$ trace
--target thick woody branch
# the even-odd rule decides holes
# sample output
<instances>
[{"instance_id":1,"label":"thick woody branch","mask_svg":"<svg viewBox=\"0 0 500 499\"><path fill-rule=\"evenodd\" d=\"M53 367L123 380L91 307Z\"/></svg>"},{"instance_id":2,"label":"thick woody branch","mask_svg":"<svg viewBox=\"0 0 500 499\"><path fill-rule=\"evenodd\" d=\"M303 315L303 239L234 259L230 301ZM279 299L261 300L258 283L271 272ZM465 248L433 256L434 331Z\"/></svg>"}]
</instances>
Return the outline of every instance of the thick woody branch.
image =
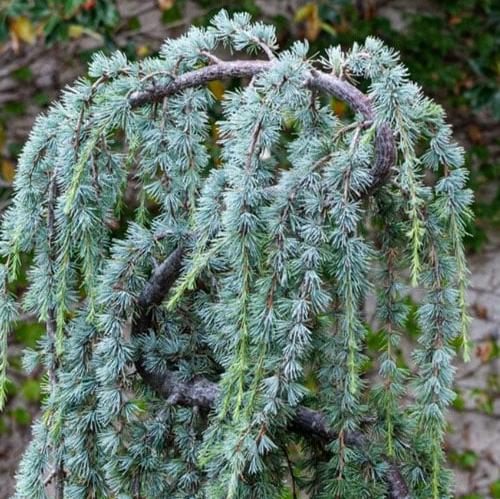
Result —
<instances>
[{"instance_id":1,"label":"thick woody branch","mask_svg":"<svg viewBox=\"0 0 500 499\"><path fill-rule=\"evenodd\" d=\"M155 269L139 297L137 314L133 321L132 328L132 334L138 336L147 334L152 325L152 308L160 304L179 275L181 270L184 250L180 244L169 256L164 262ZM139 358L136 362L136 367L139 373L145 382L162 393L159 389L159 384L163 378L162 374L159 378L157 373L151 373L145 369L143 359Z\"/></svg>"},{"instance_id":2,"label":"thick woody branch","mask_svg":"<svg viewBox=\"0 0 500 499\"><path fill-rule=\"evenodd\" d=\"M161 303L179 275L181 268L184 250L182 245L179 245L168 257L165 261L160 264L153 272L140 295L138 301L139 308L143 313L152 307ZM145 328L141 328L143 332Z\"/></svg>"},{"instance_id":3,"label":"thick woody branch","mask_svg":"<svg viewBox=\"0 0 500 499\"><path fill-rule=\"evenodd\" d=\"M172 371L160 372L151 372L146 369L142 357L136 361L136 367L144 382L160 394L169 404L200 408L208 411L214 407L220 392L218 384L202 377L198 377L188 381L181 380L179 375ZM139 336L146 334L152 325L152 308L160 304L181 272L184 249L180 245L153 273L138 299L138 312L133 321L132 330L132 335ZM298 406L294 415L288 425L289 430L302 436L326 444L336 438L335 432L328 427L325 417L321 413L302 406ZM389 498L394 499L410 499L409 491L398 467L392 463L388 463L388 469L386 477L389 489ZM363 446L365 438L359 433L351 433L346 436L346 443L357 446Z\"/></svg>"},{"instance_id":4,"label":"thick woody branch","mask_svg":"<svg viewBox=\"0 0 500 499\"><path fill-rule=\"evenodd\" d=\"M188 382L180 380L175 373L168 371L160 375L156 374L146 373L145 382L166 399L169 404L179 405L187 407L196 407L208 411L214 407L220 392L219 386L215 383L201 377ZM294 415L288 425L288 430L309 439L326 444L336 439L336 434L328 426L322 413L302 406L298 406ZM397 465L391 462L387 462L388 468L386 478L391 499L409 499L410 495L406 484ZM359 432L346 434L345 441L348 445L361 447L366 443L364 438Z\"/></svg>"},{"instance_id":5,"label":"thick woody branch","mask_svg":"<svg viewBox=\"0 0 500 499\"><path fill-rule=\"evenodd\" d=\"M274 60L268 61L261 60L219 61L214 64L182 74L168 84L151 86L148 90L134 92L129 99L130 107L136 108L149 103L160 102L166 97L180 92L188 88L201 86L211 81L236 77L243 78L248 78L269 70L278 62ZM369 97L347 81L341 79L332 74L326 74L313 68L306 77L305 86L311 89L320 90L346 102L353 110L360 113L366 121L373 121L374 113ZM370 190L377 188L386 181L395 162L396 152L393 134L388 125L383 123L377 129L375 140L375 163L372 168L372 183Z\"/></svg>"}]
</instances>

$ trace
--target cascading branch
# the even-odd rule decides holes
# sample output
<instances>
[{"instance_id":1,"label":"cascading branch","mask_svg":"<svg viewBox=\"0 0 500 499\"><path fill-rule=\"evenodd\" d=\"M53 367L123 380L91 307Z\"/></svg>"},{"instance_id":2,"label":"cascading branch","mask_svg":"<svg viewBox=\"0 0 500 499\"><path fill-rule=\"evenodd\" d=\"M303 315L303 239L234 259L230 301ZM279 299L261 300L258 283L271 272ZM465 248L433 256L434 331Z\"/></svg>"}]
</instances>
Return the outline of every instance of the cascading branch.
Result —
<instances>
[{"instance_id":1,"label":"cascading branch","mask_svg":"<svg viewBox=\"0 0 500 499\"><path fill-rule=\"evenodd\" d=\"M22 254L33 255L22 306L46 324L46 337L24 357L27 370L43 364L48 374L43 410L17 475L17 498L149 497L264 498L302 497L335 498L381 497L444 498L452 495L442 449L447 406L454 397L452 359L458 343L467 349L465 297L467 271L462 240L472 204L461 149L453 141L442 109L421 94L394 52L373 37L345 52L336 46L318 60L308 58L306 42L278 53L274 29L239 13L231 17L222 10L207 29L191 28L185 36L165 42L158 57L130 63L123 54L94 56L88 77L76 82L35 126L19 160L13 203L3 216L0 249L4 259L0 297L1 386L6 380L6 338L17 311L8 286L17 279ZM422 333L414 356L415 376L401 366L399 340L406 317L407 282L425 289L426 297L417 314ZM374 384L368 370L364 300L376 293L383 343ZM242 78L248 83L226 92L221 103L209 91L210 80ZM331 97L347 102L352 112L340 120L328 104ZM262 53L256 60L221 59L223 52ZM404 403L408 389L416 402Z\"/></svg>"}]
</instances>

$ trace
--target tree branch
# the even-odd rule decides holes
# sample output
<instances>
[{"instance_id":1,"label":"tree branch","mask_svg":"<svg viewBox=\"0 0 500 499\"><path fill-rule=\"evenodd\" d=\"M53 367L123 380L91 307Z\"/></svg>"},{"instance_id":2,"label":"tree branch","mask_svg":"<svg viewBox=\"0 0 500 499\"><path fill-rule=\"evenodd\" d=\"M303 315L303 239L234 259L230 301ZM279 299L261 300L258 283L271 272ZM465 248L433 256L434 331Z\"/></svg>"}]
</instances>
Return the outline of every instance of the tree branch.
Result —
<instances>
[{"instance_id":1,"label":"tree branch","mask_svg":"<svg viewBox=\"0 0 500 499\"><path fill-rule=\"evenodd\" d=\"M152 325L152 308L160 304L179 275L181 270L184 250L183 246L179 245L169 256L166 260L155 269L138 298L138 309L137 314L132 323L132 335L140 336L147 334ZM160 388L164 376L157 373L152 373L146 370L142 356L136 362L136 366L137 370L146 383L162 393Z\"/></svg>"},{"instance_id":2,"label":"tree branch","mask_svg":"<svg viewBox=\"0 0 500 499\"><path fill-rule=\"evenodd\" d=\"M130 95L129 102L132 109L151 103L160 102L166 97L182 91L188 88L201 86L213 80L228 79L235 77L242 78L252 77L262 72L270 70L277 61L252 60L224 61L219 60L214 64L182 74L169 83L161 85L157 84L143 91L136 91ZM313 68L306 77L305 86L309 88L323 91L347 103L355 111L361 113L365 121L373 121L374 114L370 99L364 93L348 82L339 78L332 74L327 74ZM388 124L382 123L377 130L375 140L375 162L372 168L372 184L369 190L371 191L385 182L389 176L396 157L396 149L393 134Z\"/></svg>"},{"instance_id":3,"label":"tree branch","mask_svg":"<svg viewBox=\"0 0 500 499\"><path fill-rule=\"evenodd\" d=\"M144 360L141 356L136 362L136 367L144 382L160 394L169 404L190 407L197 407L208 411L214 407L220 392L218 384L201 377L196 377L189 381L182 380L177 373L171 371L159 372L150 372L145 368ZM180 246L173 251L161 265L156 268L140 295L138 301L138 312L132 323L132 335L136 337L147 334L152 325L152 308L160 304L181 272L184 249ZM289 430L310 439L316 440L326 444L336 438L336 433L328 427L324 414L299 405L288 425ZM386 476L391 499L410 499L409 491L398 467L393 462L387 462L388 470ZM362 447L366 441L360 433L348 433L346 437L346 443Z\"/></svg>"}]
</instances>

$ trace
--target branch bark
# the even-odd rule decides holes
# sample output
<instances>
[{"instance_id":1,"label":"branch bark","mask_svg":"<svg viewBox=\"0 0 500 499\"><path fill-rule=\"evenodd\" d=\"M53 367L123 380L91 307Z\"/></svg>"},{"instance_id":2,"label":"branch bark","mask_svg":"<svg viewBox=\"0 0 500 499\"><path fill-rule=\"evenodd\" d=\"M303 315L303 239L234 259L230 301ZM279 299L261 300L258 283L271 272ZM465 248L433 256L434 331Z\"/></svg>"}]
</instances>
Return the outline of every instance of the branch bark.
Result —
<instances>
[{"instance_id":1,"label":"branch bark","mask_svg":"<svg viewBox=\"0 0 500 499\"><path fill-rule=\"evenodd\" d=\"M218 384L202 377L196 377L189 381L182 380L177 373L171 371L161 372L149 372L145 367L144 359L140 356L136 363L136 367L144 382L160 394L169 404L190 407L196 407L209 411L214 407L220 392ZM156 268L140 295L138 301L138 310L132 324L132 335L138 337L147 333L152 325L152 309L161 303L181 272L184 250L180 245L171 253L163 263ZM287 426L289 430L300 435L326 444L336 438L336 433L328 426L325 418L322 413L303 406L298 406L293 417ZM390 499L410 499L409 489L397 465L388 461L388 469L386 476ZM359 433L348 433L346 437L346 442L353 445L362 447L365 443L365 438Z\"/></svg>"},{"instance_id":2,"label":"branch bark","mask_svg":"<svg viewBox=\"0 0 500 499\"><path fill-rule=\"evenodd\" d=\"M161 102L164 98L180 92L188 88L201 86L211 81L234 78L249 78L265 71L269 71L278 62L274 60L238 60L236 61L222 61L182 74L169 83L161 85L157 84L143 91L138 91L131 94L129 100L131 108L136 108L150 103ZM305 78L305 86L311 89L320 90L346 102L355 111L360 113L366 121L372 121L374 117L373 108L369 97L347 81L341 79L332 74L327 74L313 68ZM396 158L396 149L393 134L389 126L385 123L381 123L377 128L375 140L375 162L372 168L372 183L369 190L375 189L385 182L389 177Z\"/></svg>"}]
</instances>

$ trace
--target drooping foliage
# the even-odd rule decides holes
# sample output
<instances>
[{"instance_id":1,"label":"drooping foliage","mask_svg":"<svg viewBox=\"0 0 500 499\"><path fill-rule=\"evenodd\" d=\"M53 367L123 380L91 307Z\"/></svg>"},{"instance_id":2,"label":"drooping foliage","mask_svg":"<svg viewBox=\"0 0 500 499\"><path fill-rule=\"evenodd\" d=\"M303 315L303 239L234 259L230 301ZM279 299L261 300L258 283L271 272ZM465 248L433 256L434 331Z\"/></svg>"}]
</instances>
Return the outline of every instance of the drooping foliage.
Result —
<instances>
[{"instance_id":1,"label":"drooping foliage","mask_svg":"<svg viewBox=\"0 0 500 499\"><path fill-rule=\"evenodd\" d=\"M345 52L335 46L318 60L310 59L306 42L278 54L274 30L240 13L231 18L222 10L207 29L192 28L186 35L165 43L158 58L131 63L121 54L95 56L87 77L66 89L60 101L38 120L20 158L13 202L2 220L1 254L5 257L0 308L2 353L16 308L7 284L17 278L22 254L32 255L28 287L21 304L46 324L46 335L36 350L25 353L26 369L45 366L47 379L43 414L33 427L33 439L18 470L17 497L45 498L50 482L58 498L115 497L298 497L301 490L315 497L451 497L451 482L442 451L447 405L452 401L453 357L459 343L467 353L467 321L464 298L467 271L462 241L471 201L460 148L453 141L442 108L423 96L394 52L373 37ZM415 375L399 363L399 340L407 315L406 299L409 283L425 292L418 314L421 336L414 355ZM367 324L363 309L366 300L376 295L378 316L384 339L374 378L366 353ZM235 87L219 102L204 84L222 78L245 77L248 84ZM265 60L222 61L223 51L263 52ZM334 116L327 93L346 101L353 111L345 120ZM179 261L179 272L161 280L173 254ZM5 381L6 361L2 356L0 378Z\"/></svg>"}]
</instances>

